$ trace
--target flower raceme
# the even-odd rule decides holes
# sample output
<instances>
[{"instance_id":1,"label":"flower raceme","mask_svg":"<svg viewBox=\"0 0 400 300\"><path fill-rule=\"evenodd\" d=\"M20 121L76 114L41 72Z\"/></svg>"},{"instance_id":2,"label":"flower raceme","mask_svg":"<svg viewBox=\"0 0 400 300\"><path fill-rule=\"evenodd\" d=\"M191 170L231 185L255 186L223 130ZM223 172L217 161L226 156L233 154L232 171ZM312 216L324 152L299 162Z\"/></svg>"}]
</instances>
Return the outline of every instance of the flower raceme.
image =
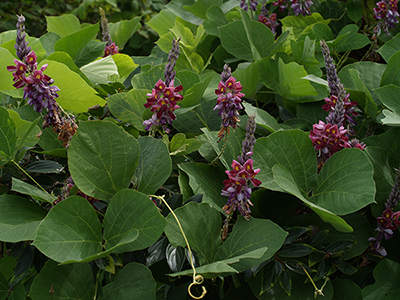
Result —
<instances>
[{"instance_id":1,"label":"flower raceme","mask_svg":"<svg viewBox=\"0 0 400 300\"><path fill-rule=\"evenodd\" d=\"M396 0L384 0L376 3L377 7L374 10L374 15L375 19L379 20L378 24L374 29L374 33L379 36L381 32L382 28L383 28L386 34L389 34L389 28L394 28L399 21L397 19L399 16L397 5L398 1Z\"/></svg>"},{"instance_id":2,"label":"flower raceme","mask_svg":"<svg viewBox=\"0 0 400 300\"><path fill-rule=\"evenodd\" d=\"M149 131L151 130L153 126L162 125L163 129L168 133L170 130L165 126L168 124L172 124L172 121L176 119L176 116L173 111L179 108L176 101L180 101L184 98L178 93L183 90L182 84L174 88L174 80L172 80L168 86L160 79L159 79L151 93L148 93L147 103L144 104L145 107L150 109L153 113L153 115L150 119L143 122L146 130Z\"/></svg>"},{"instance_id":3,"label":"flower raceme","mask_svg":"<svg viewBox=\"0 0 400 300\"><path fill-rule=\"evenodd\" d=\"M227 179L223 182L224 186L221 195L229 197L227 204L222 208L225 210L226 214L230 215L234 210L238 209L245 218L249 218L251 211L249 205L253 205L250 200L251 193L252 191L249 185L251 183L256 187L260 185L261 181L254 178L260 171L260 169L253 170L253 159L248 159L243 165L238 162L234 159L231 166L233 170L225 171L229 179Z\"/></svg>"},{"instance_id":4,"label":"flower raceme","mask_svg":"<svg viewBox=\"0 0 400 300\"><path fill-rule=\"evenodd\" d=\"M234 130L235 129L239 120L239 114L238 110L243 109L241 104L242 100L240 99L245 95L241 91L243 88L239 81L235 81L237 80L231 76L225 81L221 80L218 86L218 89L215 90L215 94L218 95L217 104L214 108L214 110L219 109L218 115L221 116L222 121L221 128L218 134L220 140L228 134L231 126Z\"/></svg>"},{"instance_id":5,"label":"flower raceme","mask_svg":"<svg viewBox=\"0 0 400 300\"><path fill-rule=\"evenodd\" d=\"M357 101L350 101L349 98L350 94L347 94L345 98L343 100L343 106L344 110L343 119L353 126L357 125L356 124L355 119L354 121L353 117L357 117L358 113L354 110L357 105ZM329 97L324 99L326 103L322 107L326 112L334 111L336 106L338 102L338 97L335 95L331 95L330 99Z\"/></svg>"}]
</instances>

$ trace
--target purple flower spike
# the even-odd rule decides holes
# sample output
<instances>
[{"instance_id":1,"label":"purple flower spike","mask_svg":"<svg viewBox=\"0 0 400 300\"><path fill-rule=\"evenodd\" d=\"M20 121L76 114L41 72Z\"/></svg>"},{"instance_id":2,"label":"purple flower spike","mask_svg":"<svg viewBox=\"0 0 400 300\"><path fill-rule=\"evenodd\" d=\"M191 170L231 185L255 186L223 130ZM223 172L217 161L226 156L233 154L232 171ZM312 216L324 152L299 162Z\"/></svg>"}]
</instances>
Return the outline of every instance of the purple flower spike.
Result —
<instances>
[{"instance_id":1,"label":"purple flower spike","mask_svg":"<svg viewBox=\"0 0 400 300\"><path fill-rule=\"evenodd\" d=\"M377 7L374 10L374 17L378 20L378 24L374 29L375 36L379 36L383 28L385 33L389 35L389 29L395 27L395 24L399 23L398 18L399 16L397 4L398 4L398 0L384 0L376 3Z\"/></svg>"}]
</instances>

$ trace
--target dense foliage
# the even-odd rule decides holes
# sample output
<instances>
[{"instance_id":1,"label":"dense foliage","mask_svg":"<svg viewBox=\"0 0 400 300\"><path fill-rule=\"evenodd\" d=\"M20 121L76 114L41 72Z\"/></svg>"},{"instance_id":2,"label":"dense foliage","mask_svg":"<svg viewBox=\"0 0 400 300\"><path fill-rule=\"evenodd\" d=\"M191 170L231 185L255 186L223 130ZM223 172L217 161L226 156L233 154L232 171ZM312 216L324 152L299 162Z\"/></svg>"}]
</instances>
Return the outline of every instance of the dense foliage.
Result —
<instances>
[{"instance_id":1,"label":"dense foliage","mask_svg":"<svg viewBox=\"0 0 400 300\"><path fill-rule=\"evenodd\" d=\"M175 0L169 1L143 1L133 11L120 9L115 1L101 1L105 8L91 15L83 14L95 1L83 1L77 9L54 1L72 14L48 16L53 10L43 10L46 34L29 35L29 12L20 11L13 22L17 26L0 34L0 299L198 299L396 299L400 275L399 237L400 159L400 77L400 39L397 0L369 1L279 0L259 3L255 0ZM151 49L150 55L132 54L132 49ZM150 35L158 36L153 46ZM141 30L142 38L133 38ZM116 21L111 13L120 14Z\"/></svg>"}]
</instances>

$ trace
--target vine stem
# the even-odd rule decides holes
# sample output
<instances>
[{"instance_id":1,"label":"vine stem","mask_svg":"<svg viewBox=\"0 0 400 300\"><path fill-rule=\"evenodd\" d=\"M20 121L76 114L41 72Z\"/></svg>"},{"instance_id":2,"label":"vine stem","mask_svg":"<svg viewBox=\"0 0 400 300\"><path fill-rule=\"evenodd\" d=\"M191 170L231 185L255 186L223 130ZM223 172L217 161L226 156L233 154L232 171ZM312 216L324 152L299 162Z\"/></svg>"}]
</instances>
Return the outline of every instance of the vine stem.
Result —
<instances>
[{"instance_id":1,"label":"vine stem","mask_svg":"<svg viewBox=\"0 0 400 300\"><path fill-rule=\"evenodd\" d=\"M42 190L46 193L49 194L45 189L30 176L24 169L20 167L18 163L15 162L15 160L12 160L12 161L25 175L29 178Z\"/></svg>"},{"instance_id":2,"label":"vine stem","mask_svg":"<svg viewBox=\"0 0 400 300\"><path fill-rule=\"evenodd\" d=\"M162 201L173 215L177 223L184 238L186 244L188 248L190 260L190 264L193 270L193 280L191 284L189 285L188 290L189 295L194 299L201 299L204 297L207 292L206 287L202 286L203 291L200 297L194 296L191 292L191 287L194 285L200 285L204 282L204 278L200 275L196 275L196 270L193 263L193 258L191 249L189 243L179 220L174 212L168 204L165 199L164 200L165 195L160 196L154 195L150 195L150 197L154 197Z\"/></svg>"},{"instance_id":3,"label":"vine stem","mask_svg":"<svg viewBox=\"0 0 400 300\"><path fill-rule=\"evenodd\" d=\"M211 165L212 165L221 157L225 150L227 145L227 136L224 140L224 144L220 152L213 160L210 164Z\"/></svg>"},{"instance_id":4,"label":"vine stem","mask_svg":"<svg viewBox=\"0 0 400 300\"><path fill-rule=\"evenodd\" d=\"M314 295L315 299L318 295L324 296L323 291L324 288L329 280L329 277L324 277L325 281L321 288L322 289L318 289L313 280L305 268L300 264L298 264L304 271L310 280L312 284L314 287L315 291Z\"/></svg>"}]
</instances>

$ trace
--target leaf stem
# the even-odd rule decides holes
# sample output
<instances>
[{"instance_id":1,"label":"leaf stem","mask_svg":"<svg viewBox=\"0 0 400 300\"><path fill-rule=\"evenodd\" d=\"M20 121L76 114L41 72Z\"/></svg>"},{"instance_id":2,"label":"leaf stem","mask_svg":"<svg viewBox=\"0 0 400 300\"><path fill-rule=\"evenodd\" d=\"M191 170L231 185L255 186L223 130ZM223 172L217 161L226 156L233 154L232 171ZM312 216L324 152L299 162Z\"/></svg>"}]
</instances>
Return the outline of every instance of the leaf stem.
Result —
<instances>
[{"instance_id":1,"label":"leaf stem","mask_svg":"<svg viewBox=\"0 0 400 300\"><path fill-rule=\"evenodd\" d=\"M16 160L11 160L26 176L30 179L42 190L48 194L49 194L45 189L30 176L24 169L19 166L19 164L14 161Z\"/></svg>"}]
</instances>

